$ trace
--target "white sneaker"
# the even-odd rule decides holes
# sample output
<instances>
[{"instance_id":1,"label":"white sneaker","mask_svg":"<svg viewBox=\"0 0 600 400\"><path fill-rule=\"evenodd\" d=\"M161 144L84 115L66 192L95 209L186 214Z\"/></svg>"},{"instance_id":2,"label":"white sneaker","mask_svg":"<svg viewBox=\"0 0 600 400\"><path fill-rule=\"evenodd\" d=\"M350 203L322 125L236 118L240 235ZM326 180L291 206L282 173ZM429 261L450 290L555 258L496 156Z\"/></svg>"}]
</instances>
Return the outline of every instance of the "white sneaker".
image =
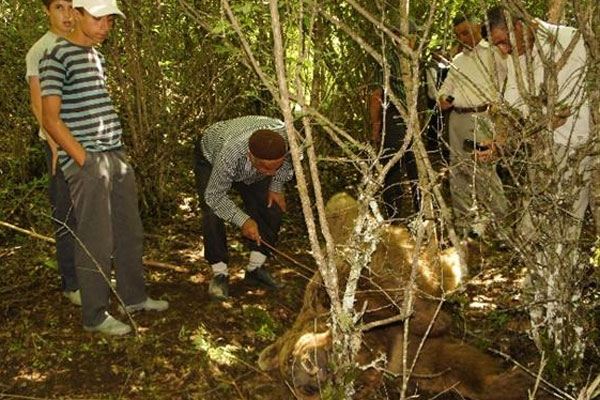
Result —
<instances>
[{"instance_id":1,"label":"white sneaker","mask_svg":"<svg viewBox=\"0 0 600 400\"><path fill-rule=\"evenodd\" d=\"M84 326L84 330L90 332L99 332L108 335L119 336L124 335L131 332L131 327L128 325L116 319L107 313L107 317L101 324L92 327Z\"/></svg>"},{"instance_id":2,"label":"white sneaker","mask_svg":"<svg viewBox=\"0 0 600 400\"><path fill-rule=\"evenodd\" d=\"M169 306L169 302L162 300L155 300L149 297L145 301L138 304L128 305L125 308L125 312L120 305L119 310L123 315L126 311L130 313L143 310L144 311L165 311Z\"/></svg>"},{"instance_id":3,"label":"white sneaker","mask_svg":"<svg viewBox=\"0 0 600 400\"><path fill-rule=\"evenodd\" d=\"M80 306L82 305L81 300L81 296L79 288L75 291L63 291L63 296L67 298L71 303L75 305Z\"/></svg>"},{"instance_id":4,"label":"white sneaker","mask_svg":"<svg viewBox=\"0 0 600 400\"><path fill-rule=\"evenodd\" d=\"M486 231L488 223L486 220L482 220L480 219L473 224L470 230L480 237L483 237Z\"/></svg>"}]
</instances>

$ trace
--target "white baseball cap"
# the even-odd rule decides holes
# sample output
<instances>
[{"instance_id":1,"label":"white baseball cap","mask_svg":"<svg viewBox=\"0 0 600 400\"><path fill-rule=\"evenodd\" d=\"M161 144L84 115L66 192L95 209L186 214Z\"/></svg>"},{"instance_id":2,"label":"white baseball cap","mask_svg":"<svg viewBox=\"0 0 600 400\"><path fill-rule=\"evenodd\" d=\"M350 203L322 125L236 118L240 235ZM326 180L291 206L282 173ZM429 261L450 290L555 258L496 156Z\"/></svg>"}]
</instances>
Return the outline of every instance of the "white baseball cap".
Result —
<instances>
[{"instance_id":1,"label":"white baseball cap","mask_svg":"<svg viewBox=\"0 0 600 400\"><path fill-rule=\"evenodd\" d=\"M83 8L94 17L102 17L108 15L118 15L124 18L126 17L119 9L116 4L116 0L73 0L73 8L81 7Z\"/></svg>"}]
</instances>

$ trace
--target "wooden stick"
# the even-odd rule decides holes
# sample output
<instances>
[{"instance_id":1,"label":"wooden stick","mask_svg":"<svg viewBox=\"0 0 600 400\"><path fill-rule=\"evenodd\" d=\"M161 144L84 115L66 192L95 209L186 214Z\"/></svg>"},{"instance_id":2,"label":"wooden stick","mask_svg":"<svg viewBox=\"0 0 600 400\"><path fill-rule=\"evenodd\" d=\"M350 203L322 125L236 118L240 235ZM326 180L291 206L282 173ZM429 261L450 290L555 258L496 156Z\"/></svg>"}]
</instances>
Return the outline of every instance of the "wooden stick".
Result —
<instances>
[{"instance_id":1,"label":"wooden stick","mask_svg":"<svg viewBox=\"0 0 600 400\"><path fill-rule=\"evenodd\" d=\"M151 260L143 260L143 263L145 266L171 270L178 272L188 272L190 271L186 268L179 266L167 263Z\"/></svg>"},{"instance_id":2,"label":"wooden stick","mask_svg":"<svg viewBox=\"0 0 600 400\"><path fill-rule=\"evenodd\" d=\"M410 317L412 315L410 314L407 315L400 314L387 318L375 321L365 324L359 325L359 330L363 332L373 329L377 327L388 325L396 322L403 321Z\"/></svg>"},{"instance_id":3,"label":"wooden stick","mask_svg":"<svg viewBox=\"0 0 600 400\"><path fill-rule=\"evenodd\" d=\"M50 237L39 234L30 230L25 229L3 221L0 221L0 225L35 238L40 239L52 244L56 243L55 239ZM166 263L152 260L143 260L143 264L147 266L152 267L172 270L178 272L187 272L189 271L185 268L171 264Z\"/></svg>"},{"instance_id":4,"label":"wooden stick","mask_svg":"<svg viewBox=\"0 0 600 400\"><path fill-rule=\"evenodd\" d=\"M50 243L55 243L55 239L37 233L32 231L21 228L3 221L0 221L0 226L4 226L5 227L19 232L35 238L43 240Z\"/></svg>"},{"instance_id":5,"label":"wooden stick","mask_svg":"<svg viewBox=\"0 0 600 400\"><path fill-rule=\"evenodd\" d=\"M268 248L278 255L279 255L285 258L295 264L308 271L309 271L314 274L315 270L301 263L290 256L277 249L273 246L261 239L261 244Z\"/></svg>"}]
</instances>

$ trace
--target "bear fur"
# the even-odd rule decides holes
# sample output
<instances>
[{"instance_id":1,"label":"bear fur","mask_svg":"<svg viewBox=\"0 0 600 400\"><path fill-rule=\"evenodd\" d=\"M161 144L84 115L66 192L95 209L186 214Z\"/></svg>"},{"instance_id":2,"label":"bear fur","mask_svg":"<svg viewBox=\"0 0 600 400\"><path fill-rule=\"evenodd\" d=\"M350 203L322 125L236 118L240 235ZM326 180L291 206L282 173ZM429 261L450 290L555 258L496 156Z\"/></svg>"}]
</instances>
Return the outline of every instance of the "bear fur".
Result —
<instances>
[{"instance_id":1,"label":"bear fur","mask_svg":"<svg viewBox=\"0 0 600 400\"><path fill-rule=\"evenodd\" d=\"M457 288L461 280L458 256L453 248L442 251L416 254L416 246L410 233L403 227L387 226L368 268L364 268L357 291L356 308L361 310L366 306L362 322L367 323L401 314L406 287L414 264L418 273L414 289L414 307L408 322L408 368L421 346L410 381L409 393L424 393L434 395L444 392L453 393L460 398L487 400L525 400L535 381L519 370L506 370L500 362L474 347L450 336L451 316L439 308L441 295ZM328 355L331 345L331 337L326 325L329 315L329 299L324 289L321 275L317 272L306 287L302 308L293 325L274 343L262 351L258 364L264 371L278 371L284 378L289 379L297 397L306 400L320 400L320 390L331 377L328 367ZM395 384L401 385L404 344L404 324L396 323L364 332L361 350L357 357L360 364L366 365L382 354L386 354L388 362L385 367ZM336 258L342 289L349 267L343 255L343 248L350 243L353 225L358 213L357 202L345 192L334 196L327 204L326 211L331 233L337 248L341 249ZM381 372L372 368L362 372L357 381L359 398L370 399L373 391L383 381ZM552 398L544 392L538 391L536 399Z\"/></svg>"}]
</instances>

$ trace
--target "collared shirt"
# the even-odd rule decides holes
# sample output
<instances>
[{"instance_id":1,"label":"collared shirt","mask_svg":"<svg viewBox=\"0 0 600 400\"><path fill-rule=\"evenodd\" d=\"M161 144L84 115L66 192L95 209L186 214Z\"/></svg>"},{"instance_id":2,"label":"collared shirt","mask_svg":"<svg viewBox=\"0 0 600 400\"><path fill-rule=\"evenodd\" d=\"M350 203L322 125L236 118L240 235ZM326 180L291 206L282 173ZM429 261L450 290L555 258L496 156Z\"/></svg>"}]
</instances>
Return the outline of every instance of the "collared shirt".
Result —
<instances>
[{"instance_id":1,"label":"collared shirt","mask_svg":"<svg viewBox=\"0 0 600 400\"><path fill-rule=\"evenodd\" d=\"M553 139L555 143L565 146L579 147L587 142L590 129L590 109L586 94L586 66L588 59L584 41L581 36L575 44L573 49L562 69L556 75L558 91L557 104L568 106L573 113L567 120L565 124L553 131ZM528 82L527 62L525 54L518 57L526 91L533 95L539 95L543 93L547 79L553 79L547 75L551 72L543 66L543 57L555 62L559 61L577 33L575 28L553 25L537 19L538 27L536 33L540 46L535 45L532 54L532 65L530 66L533 77L534 87L530 88ZM517 108L526 116L529 112L529 108L524 102L517 85L517 75L515 65L512 58L508 63L507 84L505 94L505 98L507 102ZM544 57L539 55L540 49Z\"/></svg>"},{"instance_id":2,"label":"collared shirt","mask_svg":"<svg viewBox=\"0 0 600 400\"><path fill-rule=\"evenodd\" d=\"M499 96L499 90L502 86L506 75L506 69L505 62L497 49L489 46L488 42L482 39L471 51L466 50L456 55L451 64L447 77L439 91L439 97L453 96L454 100L452 104L456 107L469 108L483 106L498 100Z\"/></svg>"},{"instance_id":3,"label":"collared shirt","mask_svg":"<svg viewBox=\"0 0 600 400\"><path fill-rule=\"evenodd\" d=\"M246 116L216 123L207 128L201 139L201 145L204 157L212 164L212 172L204 196L205 202L221 219L231 222L241 227L250 217L237 206L227 195L234 182L242 182L249 185L268 177L260 173L254 168L249 157L249 137L258 130L267 129L279 133L287 143L287 137L284 124L281 120L260 116ZM286 154L282 165L272 179L269 190L275 192L282 192L284 183L292 179L293 173L290 155Z\"/></svg>"}]
</instances>

